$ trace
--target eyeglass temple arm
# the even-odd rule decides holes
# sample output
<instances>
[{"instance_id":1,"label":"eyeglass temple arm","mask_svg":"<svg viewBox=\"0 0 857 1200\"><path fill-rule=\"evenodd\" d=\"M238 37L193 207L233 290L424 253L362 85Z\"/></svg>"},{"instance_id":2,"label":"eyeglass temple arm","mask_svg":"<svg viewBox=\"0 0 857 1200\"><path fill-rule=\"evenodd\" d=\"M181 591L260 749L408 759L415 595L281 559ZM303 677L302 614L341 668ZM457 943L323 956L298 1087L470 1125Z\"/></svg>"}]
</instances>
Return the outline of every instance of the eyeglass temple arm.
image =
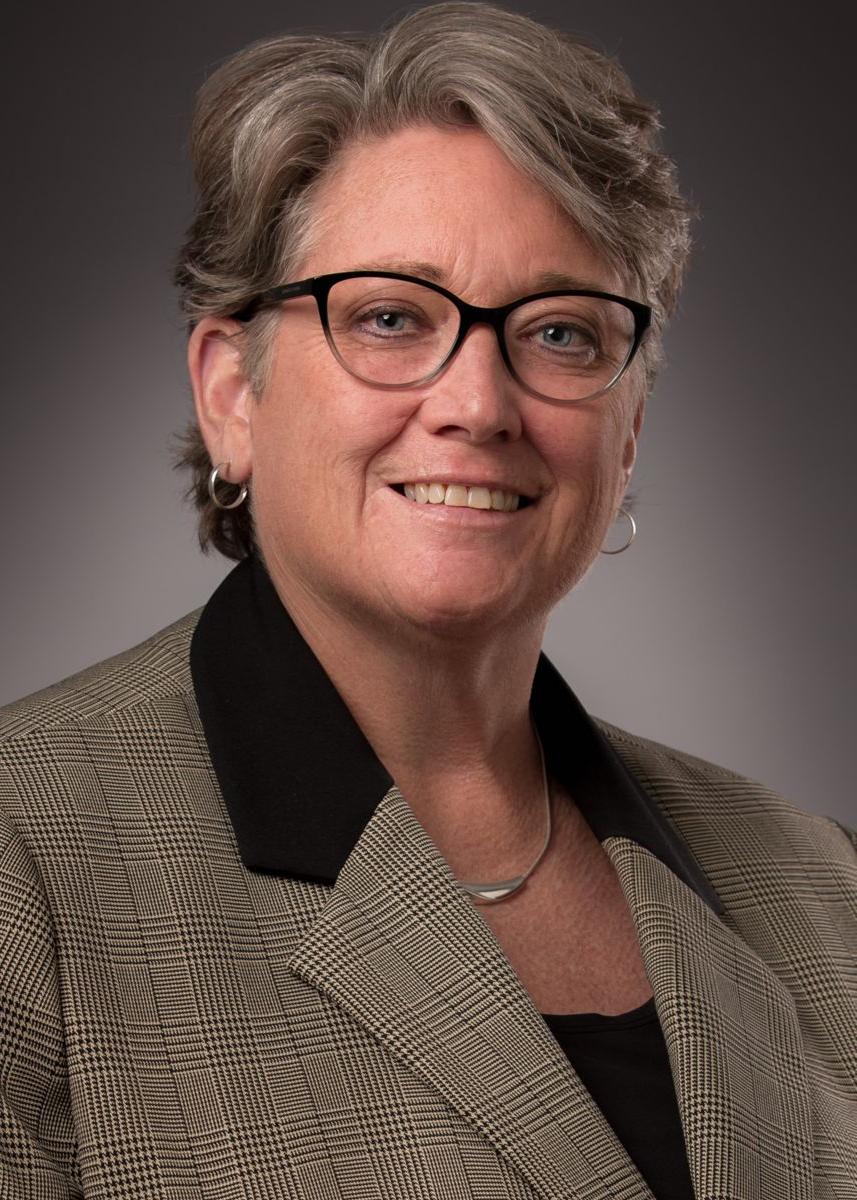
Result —
<instances>
[{"instance_id":1,"label":"eyeglass temple arm","mask_svg":"<svg viewBox=\"0 0 857 1200\"><path fill-rule=\"evenodd\" d=\"M309 278L304 280L274 287L258 294L254 297L241 309L233 315L235 320L248 321L261 307L282 302L292 298L312 294L315 278Z\"/></svg>"}]
</instances>

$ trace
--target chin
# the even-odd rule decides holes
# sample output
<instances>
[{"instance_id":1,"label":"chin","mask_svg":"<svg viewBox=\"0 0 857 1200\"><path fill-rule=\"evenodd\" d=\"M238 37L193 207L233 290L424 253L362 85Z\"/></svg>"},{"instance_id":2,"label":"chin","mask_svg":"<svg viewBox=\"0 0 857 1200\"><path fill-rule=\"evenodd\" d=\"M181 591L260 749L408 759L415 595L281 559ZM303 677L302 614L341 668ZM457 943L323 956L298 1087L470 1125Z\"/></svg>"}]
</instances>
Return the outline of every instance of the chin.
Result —
<instances>
[{"instance_id":1,"label":"chin","mask_svg":"<svg viewBox=\"0 0 857 1200\"><path fill-rule=\"evenodd\" d=\"M490 594L484 590L476 591L472 588L451 585L427 587L417 599L411 589L406 596L390 597L391 606L399 620L426 634L473 639L483 635L489 630L508 623L524 608L520 599L508 594Z\"/></svg>"}]
</instances>

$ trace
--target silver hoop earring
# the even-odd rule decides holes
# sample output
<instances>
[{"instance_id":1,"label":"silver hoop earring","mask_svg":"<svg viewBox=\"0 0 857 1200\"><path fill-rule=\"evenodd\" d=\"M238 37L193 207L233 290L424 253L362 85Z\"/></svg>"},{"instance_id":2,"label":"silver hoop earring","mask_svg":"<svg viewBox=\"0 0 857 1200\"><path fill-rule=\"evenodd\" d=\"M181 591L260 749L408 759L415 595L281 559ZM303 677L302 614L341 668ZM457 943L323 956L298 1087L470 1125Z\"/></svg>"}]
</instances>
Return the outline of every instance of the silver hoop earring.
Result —
<instances>
[{"instance_id":1,"label":"silver hoop earring","mask_svg":"<svg viewBox=\"0 0 857 1200\"><path fill-rule=\"evenodd\" d=\"M208 493L215 506L223 510L230 510L239 507L247 497L248 491L246 483L241 484L238 496L230 503L225 503L218 499L215 488L221 468L228 468L230 464L228 461L214 466L208 477ZM239 486L235 484L231 486Z\"/></svg>"},{"instance_id":2,"label":"silver hoop earring","mask_svg":"<svg viewBox=\"0 0 857 1200\"><path fill-rule=\"evenodd\" d=\"M626 543L617 549L613 550L600 549L600 553L609 554L617 554L622 552L628 548L636 536L637 528L634 518L630 512L621 506L619 511L628 521L630 525L630 535Z\"/></svg>"}]
</instances>

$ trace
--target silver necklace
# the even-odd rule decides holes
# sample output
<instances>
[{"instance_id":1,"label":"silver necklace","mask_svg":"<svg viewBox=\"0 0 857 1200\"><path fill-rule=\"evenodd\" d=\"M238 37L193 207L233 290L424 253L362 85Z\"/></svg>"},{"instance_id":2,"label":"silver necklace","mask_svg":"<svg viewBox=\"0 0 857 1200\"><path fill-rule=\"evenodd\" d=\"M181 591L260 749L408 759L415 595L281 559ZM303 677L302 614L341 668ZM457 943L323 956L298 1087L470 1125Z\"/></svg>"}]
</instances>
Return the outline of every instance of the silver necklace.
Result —
<instances>
[{"instance_id":1,"label":"silver necklace","mask_svg":"<svg viewBox=\"0 0 857 1200\"><path fill-rule=\"evenodd\" d=\"M479 883L459 881L461 886L473 897L475 902L486 904L499 902L516 893L523 885L536 868L546 853L550 841L552 830L550 796L543 747L535 727L534 731L540 755L543 789L547 822L547 828L544 843L537 857L527 871L520 875L506 880Z\"/></svg>"}]
</instances>

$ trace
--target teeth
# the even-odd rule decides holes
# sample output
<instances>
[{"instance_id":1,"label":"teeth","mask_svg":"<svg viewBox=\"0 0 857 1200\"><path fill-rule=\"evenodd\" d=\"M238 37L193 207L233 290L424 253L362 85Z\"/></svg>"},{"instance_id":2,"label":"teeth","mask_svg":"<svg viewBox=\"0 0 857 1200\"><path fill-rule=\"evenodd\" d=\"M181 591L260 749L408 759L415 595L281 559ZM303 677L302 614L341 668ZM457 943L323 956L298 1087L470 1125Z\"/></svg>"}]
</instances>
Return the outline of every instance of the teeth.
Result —
<instances>
[{"instance_id":1,"label":"teeth","mask_svg":"<svg viewBox=\"0 0 857 1200\"><path fill-rule=\"evenodd\" d=\"M519 507L520 495L506 491L475 486L471 487L456 484L450 485L434 482L429 483L404 483L405 496L418 503L443 504L447 506L467 507L505 512L515 511Z\"/></svg>"}]
</instances>

